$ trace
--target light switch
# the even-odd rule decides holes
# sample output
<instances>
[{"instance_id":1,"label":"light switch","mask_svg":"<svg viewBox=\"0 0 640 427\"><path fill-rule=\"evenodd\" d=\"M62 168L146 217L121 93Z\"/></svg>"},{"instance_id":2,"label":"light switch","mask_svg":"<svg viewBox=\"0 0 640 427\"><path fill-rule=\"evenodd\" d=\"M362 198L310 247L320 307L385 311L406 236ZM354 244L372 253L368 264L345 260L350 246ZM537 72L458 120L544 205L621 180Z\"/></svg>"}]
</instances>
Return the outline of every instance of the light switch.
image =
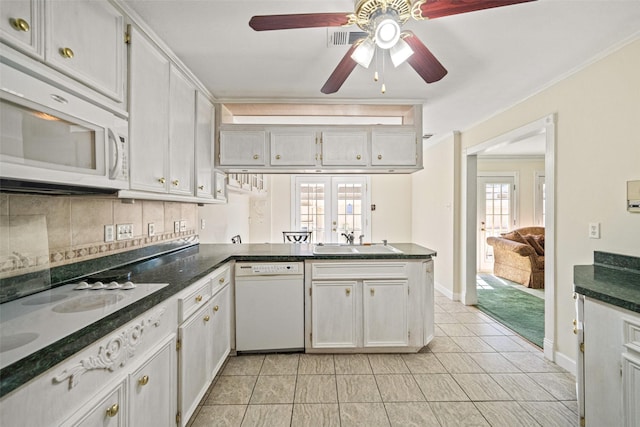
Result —
<instances>
[{"instance_id":1,"label":"light switch","mask_svg":"<svg viewBox=\"0 0 640 427\"><path fill-rule=\"evenodd\" d=\"M592 239L600 239L600 223L590 223L589 226L589 238Z\"/></svg>"}]
</instances>

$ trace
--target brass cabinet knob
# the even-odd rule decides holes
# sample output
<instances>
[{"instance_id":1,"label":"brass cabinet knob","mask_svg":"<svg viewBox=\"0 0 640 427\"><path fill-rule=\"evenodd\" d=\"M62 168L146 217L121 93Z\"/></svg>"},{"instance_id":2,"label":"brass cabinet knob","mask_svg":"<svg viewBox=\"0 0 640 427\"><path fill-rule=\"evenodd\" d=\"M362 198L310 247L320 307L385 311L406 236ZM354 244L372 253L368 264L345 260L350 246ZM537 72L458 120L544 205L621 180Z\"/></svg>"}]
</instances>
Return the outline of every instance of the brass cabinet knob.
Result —
<instances>
[{"instance_id":1,"label":"brass cabinet knob","mask_svg":"<svg viewBox=\"0 0 640 427\"><path fill-rule=\"evenodd\" d=\"M210 316L208 315L207 314L204 318L204 321L207 322L210 320Z\"/></svg>"},{"instance_id":2,"label":"brass cabinet knob","mask_svg":"<svg viewBox=\"0 0 640 427\"><path fill-rule=\"evenodd\" d=\"M10 18L10 23L15 30L24 32L28 32L30 29L30 27L27 21L21 18Z\"/></svg>"},{"instance_id":3,"label":"brass cabinet knob","mask_svg":"<svg viewBox=\"0 0 640 427\"><path fill-rule=\"evenodd\" d=\"M70 58L69 59L74 57L74 53L71 48L65 47L59 49L59 53L60 53L62 57L66 58Z\"/></svg>"},{"instance_id":4,"label":"brass cabinet knob","mask_svg":"<svg viewBox=\"0 0 640 427\"><path fill-rule=\"evenodd\" d=\"M373 288L371 288L370 291L371 296L374 296L375 294L375 289Z\"/></svg>"},{"instance_id":5,"label":"brass cabinet knob","mask_svg":"<svg viewBox=\"0 0 640 427\"><path fill-rule=\"evenodd\" d=\"M144 375L138 379L138 384L142 386L143 386L147 385L149 381L149 377L148 375Z\"/></svg>"},{"instance_id":6,"label":"brass cabinet knob","mask_svg":"<svg viewBox=\"0 0 640 427\"><path fill-rule=\"evenodd\" d=\"M377 156L378 160L381 160L382 159L382 155L380 154Z\"/></svg>"},{"instance_id":7,"label":"brass cabinet knob","mask_svg":"<svg viewBox=\"0 0 640 427\"><path fill-rule=\"evenodd\" d=\"M219 194L221 194L223 190L222 189L218 189L217 192Z\"/></svg>"},{"instance_id":8,"label":"brass cabinet knob","mask_svg":"<svg viewBox=\"0 0 640 427\"><path fill-rule=\"evenodd\" d=\"M222 276L219 280L219 283L222 284L225 282L225 278L223 277Z\"/></svg>"},{"instance_id":9,"label":"brass cabinet knob","mask_svg":"<svg viewBox=\"0 0 640 427\"><path fill-rule=\"evenodd\" d=\"M205 186L203 185L199 185L201 186L198 186L199 191L200 190L204 190Z\"/></svg>"},{"instance_id":10,"label":"brass cabinet knob","mask_svg":"<svg viewBox=\"0 0 640 427\"><path fill-rule=\"evenodd\" d=\"M357 160L360 160L361 159L361 155L359 153L356 157Z\"/></svg>"},{"instance_id":11,"label":"brass cabinet knob","mask_svg":"<svg viewBox=\"0 0 640 427\"><path fill-rule=\"evenodd\" d=\"M281 157L279 154L274 157L278 160L282 159L281 158Z\"/></svg>"},{"instance_id":12,"label":"brass cabinet knob","mask_svg":"<svg viewBox=\"0 0 640 427\"><path fill-rule=\"evenodd\" d=\"M219 306L217 305L216 304L213 308L214 312L220 311L219 310Z\"/></svg>"},{"instance_id":13,"label":"brass cabinet knob","mask_svg":"<svg viewBox=\"0 0 640 427\"><path fill-rule=\"evenodd\" d=\"M203 298L202 295L199 295L195 298L196 302L201 302Z\"/></svg>"},{"instance_id":14,"label":"brass cabinet knob","mask_svg":"<svg viewBox=\"0 0 640 427\"><path fill-rule=\"evenodd\" d=\"M256 154L254 154L253 157L254 160L256 160L260 157Z\"/></svg>"},{"instance_id":15,"label":"brass cabinet knob","mask_svg":"<svg viewBox=\"0 0 640 427\"><path fill-rule=\"evenodd\" d=\"M349 288L348 287L345 291L347 296L349 296L351 292L351 289Z\"/></svg>"},{"instance_id":16,"label":"brass cabinet knob","mask_svg":"<svg viewBox=\"0 0 640 427\"><path fill-rule=\"evenodd\" d=\"M173 180L172 183L174 186L178 186L179 184L179 180L175 179L177 180Z\"/></svg>"},{"instance_id":17,"label":"brass cabinet knob","mask_svg":"<svg viewBox=\"0 0 640 427\"><path fill-rule=\"evenodd\" d=\"M119 406L116 402L116 404L114 404L106 410L106 415L110 417L112 417L116 416L119 410Z\"/></svg>"},{"instance_id":18,"label":"brass cabinet knob","mask_svg":"<svg viewBox=\"0 0 640 427\"><path fill-rule=\"evenodd\" d=\"M164 184L166 181L167 180L163 177L162 177L158 179L158 182L162 184Z\"/></svg>"}]
</instances>

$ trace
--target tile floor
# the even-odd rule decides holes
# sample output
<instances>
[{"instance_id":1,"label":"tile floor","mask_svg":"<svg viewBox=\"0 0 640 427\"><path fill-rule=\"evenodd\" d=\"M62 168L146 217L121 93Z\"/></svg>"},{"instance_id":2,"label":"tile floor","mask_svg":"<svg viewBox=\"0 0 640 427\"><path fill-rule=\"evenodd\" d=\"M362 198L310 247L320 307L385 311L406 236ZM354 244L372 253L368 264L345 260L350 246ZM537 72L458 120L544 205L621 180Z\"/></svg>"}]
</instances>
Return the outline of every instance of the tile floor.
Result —
<instances>
[{"instance_id":1,"label":"tile floor","mask_svg":"<svg viewBox=\"0 0 640 427\"><path fill-rule=\"evenodd\" d=\"M545 360L540 349L528 343L474 308L465 306L436 293L436 338L418 354L362 354L346 355L274 354L231 357L207 393L189 423L190 427L236 426L367 426L574 426L578 425L575 378L558 366Z\"/></svg>"}]
</instances>

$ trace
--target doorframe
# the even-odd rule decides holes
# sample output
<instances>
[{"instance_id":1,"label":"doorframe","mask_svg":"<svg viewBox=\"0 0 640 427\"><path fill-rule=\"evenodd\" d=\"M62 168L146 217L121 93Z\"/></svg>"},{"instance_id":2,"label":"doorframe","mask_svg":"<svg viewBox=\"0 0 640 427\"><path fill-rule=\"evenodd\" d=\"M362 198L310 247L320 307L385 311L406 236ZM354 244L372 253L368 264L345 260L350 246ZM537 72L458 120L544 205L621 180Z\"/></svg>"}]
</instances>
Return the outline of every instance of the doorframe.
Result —
<instances>
[{"instance_id":1,"label":"doorframe","mask_svg":"<svg viewBox=\"0 0 640 427\"><path fill-rule=\"evenodd\" d=\"M554 113L494 138L467 148L463 150L461 167L463 191L461 215L463 219L461 232L462 242L461 260L462 296L462 302L467 305L477 304L476 273L477 267L477 155L484 152L488 149L510 144L531 136L545 132L545 195L546 199L545 214L545 327L543 346L545 358L555 361L556 312L555 267L556 262L555 227L555 204L556 200L555 179L556 129L557 114Z\"/></svg>"}]
</instances>

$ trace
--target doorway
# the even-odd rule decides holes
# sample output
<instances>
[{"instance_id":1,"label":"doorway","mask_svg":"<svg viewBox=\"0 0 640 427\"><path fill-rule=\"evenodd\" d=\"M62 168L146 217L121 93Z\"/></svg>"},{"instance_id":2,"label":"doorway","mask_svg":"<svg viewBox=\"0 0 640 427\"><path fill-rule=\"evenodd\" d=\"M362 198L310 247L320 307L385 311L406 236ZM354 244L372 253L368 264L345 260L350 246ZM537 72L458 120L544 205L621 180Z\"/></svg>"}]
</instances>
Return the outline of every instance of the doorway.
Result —
<instances>
[{"instance_id":1,"label":"doorway","mask_svg":"<svg viewBox=\"0 0 640 427\"><path fill-rule=\"evenodd\" d=\"M462 215L464 219L462 233L462 301L468 305L477 304L476 274L478 269L478 235L477 231L478 219L478 176L477 172L478 156L487 153L500 147L510 145L536 135L543 135L545 150L544 185L545 195L544 202L545 244L545 266L544 333L543 348L545 357L550 360L555 360L555 334L556 324L555 291L555 173L556 115L553 114L492 139L465 149L462 158L462 192L463 196Z\"/></svg>"}]
</instances>

